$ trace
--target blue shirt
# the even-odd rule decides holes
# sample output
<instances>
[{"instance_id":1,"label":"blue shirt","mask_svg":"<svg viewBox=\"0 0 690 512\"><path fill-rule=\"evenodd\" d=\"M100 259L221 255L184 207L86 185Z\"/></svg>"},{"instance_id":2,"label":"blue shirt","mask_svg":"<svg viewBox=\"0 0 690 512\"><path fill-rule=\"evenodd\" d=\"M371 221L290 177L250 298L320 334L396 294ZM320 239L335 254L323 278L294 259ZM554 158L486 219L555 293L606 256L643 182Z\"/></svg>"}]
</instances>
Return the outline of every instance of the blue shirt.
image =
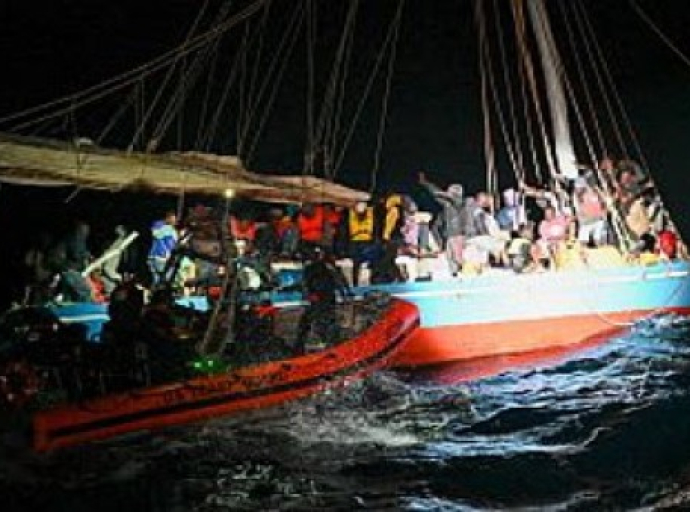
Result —
<instances>
[{"instance_id":1,"label":"blue shirt","mask_svg":"<svg viewBox=\"0 0 690 512\"><path fill-rule=\"evenodd\" d=\"M152 241L148 256L151 258L168 258L171 254L177 243L178 237L175 227L167 223L163 220L158 220L153 223L151 227Z\"/></svg>"}]
</instances>

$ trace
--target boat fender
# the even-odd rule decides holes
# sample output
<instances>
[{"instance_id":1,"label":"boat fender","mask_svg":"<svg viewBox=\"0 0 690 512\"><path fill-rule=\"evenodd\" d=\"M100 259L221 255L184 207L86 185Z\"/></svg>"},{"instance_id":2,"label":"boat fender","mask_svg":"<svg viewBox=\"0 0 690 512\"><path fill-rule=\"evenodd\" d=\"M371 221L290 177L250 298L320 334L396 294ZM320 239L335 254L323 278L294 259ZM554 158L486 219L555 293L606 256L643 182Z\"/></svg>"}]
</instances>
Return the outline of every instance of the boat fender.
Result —
<instances>
[{"instance_id":1,"label":"boat fender","mask_svg":"<svg viewBox=\"0 0 690 512\"><path fill-rule=\"evenodd\" d=\"M32 400L31 399L37 395L40 389L40 379L34 367L25 361L17 361L6 364L0 371L0 403L13 408L22 407Z\"/></svg>"}]
</instances>

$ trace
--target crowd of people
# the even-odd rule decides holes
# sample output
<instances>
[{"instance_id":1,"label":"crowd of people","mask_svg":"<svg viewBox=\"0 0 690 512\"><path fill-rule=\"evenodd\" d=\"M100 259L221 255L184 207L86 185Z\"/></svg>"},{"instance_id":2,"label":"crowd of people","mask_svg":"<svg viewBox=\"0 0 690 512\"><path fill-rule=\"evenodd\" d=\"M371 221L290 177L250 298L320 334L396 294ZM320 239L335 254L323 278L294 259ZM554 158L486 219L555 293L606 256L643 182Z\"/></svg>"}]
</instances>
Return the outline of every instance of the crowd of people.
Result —
<instances>
[{"instance_id":1,"label":"crowd of people","mask_svg":"<svg viewBox=\"0 0 690 512\"><path fill-rule=\"evenodd\" d=\"M490 267L502 267L524 272L556 269L574 253L585 259L586 248L615 248L625 257L645 262L676 258L682 246L663 209L653 184L634 163L623 161L615 165L611 159L603 159L597 169L582 169L577 179L556 179L549 189L530 186L522 182L502 192L499 203L486 190L469 194L457 183L441 188L430 181L425 173L418 173L418 183L438 205L433 212L420 211L417 203L409 194L389 193L345 207L331 204L273 205L251 215L249 208L219 212L201 205L189 210L183 220L172 210L151 223L145 280L152 288L173 281L177 290L189 289L187 282L199 283L223 273L225 262L219 260L225 240L230 240L239 257L270 274L271 266L280 261L306 261L318 251L334 261L351 261L350 286L362 284L362 270L367 267L368 281L374 284L434 277L413 272L401 260L445 259L449 276L482 272ZM89 225L80 221L63 239L53 243L42 237L27 254L25 263L30 272L31 302L42 301L57 294L70 301L101 301L134 267L126 250L117 252L117 244L129 235L126 229L118 225L113 235L114 255L95 268L88 268L93 259L88 243ZM177 265L170 265L171 256L183 246L190 257L178 259Z\"/></svg>"}]
</instances>

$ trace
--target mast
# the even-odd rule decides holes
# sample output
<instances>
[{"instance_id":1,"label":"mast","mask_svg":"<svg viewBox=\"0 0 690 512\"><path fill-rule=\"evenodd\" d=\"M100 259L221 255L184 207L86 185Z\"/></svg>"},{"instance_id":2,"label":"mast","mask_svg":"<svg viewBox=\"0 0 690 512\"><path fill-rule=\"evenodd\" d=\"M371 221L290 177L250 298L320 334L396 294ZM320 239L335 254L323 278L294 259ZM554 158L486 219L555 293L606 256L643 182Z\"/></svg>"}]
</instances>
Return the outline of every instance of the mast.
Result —
<instances>
[{"instance_id":1,"label":"mast","mask_svg":"<svg viewBox=\"0 0 690 512\"><path fill-rule=\"evenodd\" d=\"M576 159L569 126L567 104L563 87L564 71L559 53L554 40L548 16L543 0L527 0L528 11L533 27L541 59L545 80L547 97L550 108L555 147L554 149L558 170L561 174L570 179L575 179L578 175Z\"/></svg>"}]
</instances>

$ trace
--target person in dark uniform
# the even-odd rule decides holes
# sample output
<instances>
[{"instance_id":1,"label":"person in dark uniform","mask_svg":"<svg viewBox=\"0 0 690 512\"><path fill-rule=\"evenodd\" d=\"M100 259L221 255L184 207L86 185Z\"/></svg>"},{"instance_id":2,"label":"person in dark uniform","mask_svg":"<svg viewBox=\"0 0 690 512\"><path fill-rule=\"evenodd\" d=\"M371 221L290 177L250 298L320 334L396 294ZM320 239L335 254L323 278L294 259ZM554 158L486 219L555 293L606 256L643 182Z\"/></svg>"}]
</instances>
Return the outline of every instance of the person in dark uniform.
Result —
<instances>
[{"instance_id":1,"label":"person in dark uniform","mask_svg":"<svg viewBox=\"0 0 690 512\"><path fill-rule=\"evenodd\" d=\"M346 297L350 292L347 282L341 271L322 248L317 247L313 249L310 260L305 266L303 276L303 287L308 303L299 323L297 338L295 344L296 351L301 354L305 352L306 342L313 326L321 341L328 343L335 341L338 333L336 310L338 296Z\"/></svg>"}]
</instances>

